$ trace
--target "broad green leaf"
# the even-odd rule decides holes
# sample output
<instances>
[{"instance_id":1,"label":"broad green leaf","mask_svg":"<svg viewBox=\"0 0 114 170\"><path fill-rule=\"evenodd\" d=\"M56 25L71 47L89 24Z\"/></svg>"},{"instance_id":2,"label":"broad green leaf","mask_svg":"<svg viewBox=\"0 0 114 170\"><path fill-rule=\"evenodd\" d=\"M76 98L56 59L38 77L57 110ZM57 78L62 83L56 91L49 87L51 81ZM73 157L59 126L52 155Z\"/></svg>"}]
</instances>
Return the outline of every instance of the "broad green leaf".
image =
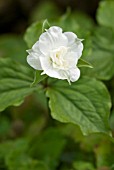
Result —
<instances>
[{"instance_id":1,"label":"broad green leaf","mask_svg":"<svg viewBox=\"0 0 114 170\"><path fill-rule=\"evenodd\" d=\"M14 35L6 35L8 34L0 36L0 57L9 58L10 58L16 61L26 64L26 57L27 55L26 51L27 47L25 41L24 43L23 37Z\"/></svg>"},{"instance_id":2,"label":"broad green leaf","mask_svg":"<svg viewBox=\"0 0 114 170\"><path fill-rule=\"evenodd\" d=\"M88 62L82 59L79 59L78 62L77 66L80 67L84 67L93 68L93 66Z\"/></svg>"},{"instance_id":3,"label":"broad green leaf","mask_svg":"<svg viewBox=\"0 0 114 170\"><path fill-rule=\"evenodd\" d=\"M105 1L101 1L99 5L99 7L97 11L97 20L100 25L106 26L110 27L114 29L114 18L113 20L114 12L114 1L112 0L103 0Z\"/></svg>"},{"instance_id":4,"label":"broad green leaf","mask_svg":"<svg viewBox=\"0 0 114 170\"><path fill-rule=\"evenodd\" d=\"M0 69L1 67L0 74L0 111L4 110L7 107L12 105L16 105L15 106L19 105L23 102L24 98L32 93L39 88L37 87L30 88L30 85L32 81L32 77L33 77L32 73L30 69L12 60L8 59L0 59Z\"/></svg>"},{"instance_id":5,"label":"broad green leaf","mask_svg":"<svg viewBox=\"0 0 114 170\"><path fill-rule=\"evenodd\" d=\"M42 71L40 71L36 70L35 72L33 84L32 82L31 86L35 86L36 85L47 77L47 75L41 75Z\"/></svg>"},{"instance_id":6,"label":"broad green leaf","mask_svg":"<svg viewBox=\"0 0 114 170\"><path fill-rule=\"evenodd\" d=\"M96 80L91 78L83 77L78 81L74 83L70 86L67 82L63 81L57 81L53 82L53 81L49 83L49 87L47 89L47 97L49 97L49 106L51 110L51 114L53 118L60 121L61 122L68 123L72 123L78 125L82 131L84 135L91 133L103 132L104 133L109 134L109 128L108 119L111 106L111 103L109 94L106 88L102 82Z\"/></svg>"},{"instance_id":7,"label":"broad green leaf","mask_svg":"<svg viewBox=\"0 0 114 170\"><path fill-rule=\"evenodd\" d=\"M114 31L109 28L103 27L98 27L95 31L94 35L92 39L92 50L90 54L91 55L85 56L83 58L91 63L93 67L91 70L87 68L82 68L82 73L87 74L85 75L90 75L91 77L95 76L94 77L104 80L108 80L111 79L114 75L114 41Z\"/></svg>"}]
</instances>

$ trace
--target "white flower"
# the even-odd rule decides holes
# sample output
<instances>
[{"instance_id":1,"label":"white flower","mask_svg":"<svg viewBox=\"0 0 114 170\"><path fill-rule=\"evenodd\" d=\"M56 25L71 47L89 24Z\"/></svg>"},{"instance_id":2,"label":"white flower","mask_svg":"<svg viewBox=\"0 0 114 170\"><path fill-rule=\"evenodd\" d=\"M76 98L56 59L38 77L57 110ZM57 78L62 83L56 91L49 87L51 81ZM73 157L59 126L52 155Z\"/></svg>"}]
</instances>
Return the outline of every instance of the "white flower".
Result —
<instances>
[{"instance_id":1,"label":"white flower","mask_svg":"<svg viewBox=\"0 0 114 170\"><path fill-rule=\"evenodd\" d=\"M60 79L67 79L70 83L70 81L73 82L78 80L80 76L80 71L76 65L77 65L78 60L81 56L82 55L83 45L80 39L78 39L76 35L72 32L66 32L62 33L62 29L61 28L56 26L52 26L45 32L41 34L38 41L33 45L32 49L26 51L30 54L27 57L27 61L30 66L37 70L43 70L42 74L47 74L48 76Z\"/></svg>"}]
</instances>

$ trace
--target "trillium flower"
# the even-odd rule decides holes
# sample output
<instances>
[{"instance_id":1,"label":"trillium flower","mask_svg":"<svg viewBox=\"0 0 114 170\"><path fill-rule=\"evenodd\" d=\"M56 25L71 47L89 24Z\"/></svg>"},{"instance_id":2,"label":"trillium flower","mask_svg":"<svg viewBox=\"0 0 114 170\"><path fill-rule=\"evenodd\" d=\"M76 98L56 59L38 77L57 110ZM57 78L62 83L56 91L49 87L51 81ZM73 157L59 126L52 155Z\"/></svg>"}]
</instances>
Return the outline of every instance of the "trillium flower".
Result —
<instances>
[{"instance_id":1,"label":"trillium flower","mask_svg":"<svg viewBox=\"0 0 114 170\"><path fill-rule=\"evenodd\" d=\"M45 74L51 77L60 79L64 80L65 79L67 79L69 83L70 81L73 82L78 80L80 76L80 71L78 67L77 66L78 61L82 54L83 48L82 40L78 39L76 34L75 34L72 32L65 32L63 33L61 28L56 26L52 26L45 32L41 34L38 41L33 45L32 49L26 51L30 54L27 57L27 61L30 66L37 70L42 70L44 71L40 74Z\"/></svg>"}]
</instances>

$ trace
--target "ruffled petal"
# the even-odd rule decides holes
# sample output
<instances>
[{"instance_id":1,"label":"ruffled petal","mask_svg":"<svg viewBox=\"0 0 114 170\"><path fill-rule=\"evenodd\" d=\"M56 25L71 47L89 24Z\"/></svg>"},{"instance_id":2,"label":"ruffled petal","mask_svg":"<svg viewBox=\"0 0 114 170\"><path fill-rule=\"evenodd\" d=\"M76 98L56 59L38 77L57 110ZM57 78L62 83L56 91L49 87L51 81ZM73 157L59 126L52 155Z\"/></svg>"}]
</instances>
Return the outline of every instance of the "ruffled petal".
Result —
<instances>
[{"instance_id":1,"label":"ruffled petal","mask_svg":"<svg viewBox=\"0 0 114 170\"><path fill-rule=\"evenodd\" d=\"M69 80L72 82L74 82L78 80L80 76L80 70L76 67L69 70Z\"/></svg>"},{"instance_id":2,"label":"ruffled petal","mask_svg":"<svg viewBox=\"0 0 114 170\"><path fill-rule=\"evenodd\" d=\"M64 58L68 64L68 67L69 69L76 66L78 62L78 60L77 53L75 52L69 51L64 57Z\"/></svg>"},{"instance_id":3,"label":"ruffled petal","mask_svg":"<svg viewBox=\"0 0 114 170\"><path fill-rule=\"evenodd\" d=\"M36 55L39 55L40 57L41 53L41 52L39 48L39 41L38 41L32 46L32 50L38 54Z\"/></svg>"},{"instance_id":4,"label":"ruffled petal","mask_svg":"<svg viewBox=\"0 0 114 170\"><path fill-rule=\"evenodd\" d=\"M43 74L47 74L48 76L60 79L67 79L66 75L64 75L62 71L58 69L54 68L53 67L51 61L49 57L43 58L45 57L41 57L40 59L42 68L43 68Z\"/></svg>"},{"instance_id":5,"label":"ruffled petal","mask_svg":"<svg viewBox=\"0 0 114 170\"><path fill-rule=\"evenodd\" d=\"M80 39L79 41L78 37L75 42L70 46L70 51L71 51L75 52L78 59L81 57L83 49L83 45L81 41Z\"/></svg>"},{"instance_id":6,"label":"ruffled petal","mask_svg":"<svg viewBox=\"0 0 114 170\"><path fill-rule=\"evenodd\" d=\"M39 41L39 46L40 50L44 55L48 54L50 50L52 50L56 49L61 46L67 46L68 42L68 40L66 36L62 33L62 29L61 28L56 26L53 26L51 27L45 32L40 36Z\"/></svg>"},{"instance_id":7,"label":"ruffled petal","mask_svg":"<svg viewBox=\"0 0 114 170\"><path fill-rule=\"evenodd\" d=\"M30 53L29 51L29 55L27 57L27 61L30 66L37 70L42 70L41 64L39 58L39 57L36 53L32 52Z\"/></svg>"},{"instance_id":8,"label":"ruffled petal","mask_svg":"<svg viewBox=\"0 0 114 170\"><path fill-rule=\"evenodd\" d=\"M75 41L77 37L77 35L72 32L64 32L64 35L67 37L68 41L68 46L71 46Z\"/></svg>"},{"instance_id":9,"label":"ruffled petal","mask_svg":"<svg viewBox=\"0 0 114 170\"><path fill-rule=\"evenodd\" d=\"M80 39L77 38L77 35L72 32L66 32L63 34L67 37L68 41L68 46L70 47L69 50L75 52L75 57L77 57L79 59L81 57L83 49L83 45Z\"/></svg>"}]
</instances>

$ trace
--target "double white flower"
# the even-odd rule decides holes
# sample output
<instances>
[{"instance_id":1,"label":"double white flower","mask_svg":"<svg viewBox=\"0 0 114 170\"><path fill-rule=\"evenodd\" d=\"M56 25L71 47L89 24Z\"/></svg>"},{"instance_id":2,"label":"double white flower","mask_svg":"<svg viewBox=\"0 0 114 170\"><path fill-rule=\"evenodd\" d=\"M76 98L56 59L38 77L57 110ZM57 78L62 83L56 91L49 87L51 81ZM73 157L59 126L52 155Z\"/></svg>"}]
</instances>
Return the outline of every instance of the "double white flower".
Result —
<instances>
[{"instance_id":1,"label":"double white flower","mask_svg":"<svg viewBox=\"0 0 114 170\"><path fill-rule=\"evenodd\" d=\"M32 49L31 49L27 51L29 54L27 57L27 61L30 66L37 70L43 70L42 74L47 74L48 76L60 79L67 79L70 83L70 81L73 82L78 80L80 76L80 71L77 66L76 67L78 61L82 54L83 46L83 45L80 39L78 39L76 35L72 32L66 32L62 33L62 29L61 28L56 26L52 26L45 32L41 34L38 41L33 45Z\"/></svg>"}]
</instances>

